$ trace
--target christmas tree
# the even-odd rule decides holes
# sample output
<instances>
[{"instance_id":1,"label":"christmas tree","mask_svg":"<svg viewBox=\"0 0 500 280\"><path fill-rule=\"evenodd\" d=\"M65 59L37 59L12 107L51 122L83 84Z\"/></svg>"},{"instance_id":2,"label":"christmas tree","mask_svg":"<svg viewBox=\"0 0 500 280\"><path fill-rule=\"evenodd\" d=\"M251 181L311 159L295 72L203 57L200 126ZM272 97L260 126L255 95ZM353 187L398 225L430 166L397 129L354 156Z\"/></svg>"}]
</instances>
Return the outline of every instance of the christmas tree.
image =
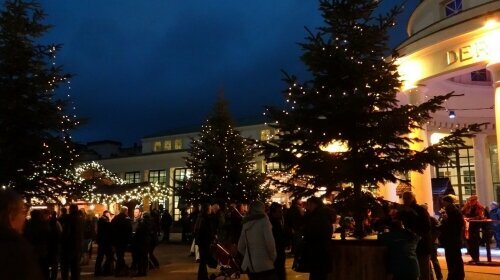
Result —
<instances>
[{"instance_id":1,"label":"christmas tree","mask_svg":"<svg viewBox=\"0 0 500 280\"><path fill-rule=\"evenodd\" d=\"M60 45L39 43L42 37L52 26L43 23L45 15L40 5L36 1L6 0L0 18L0 128L0 157L1 163L0 184L4 186L13 186L23 193L36 196L41 195L42 199L55 195L56 191L65 185L58 176L64 174L76 158L76 152L68 131L77 125L78 121L66 111L69 95L60 97L57 89L69 90L70 75L63 72L62 67L55 64L55 57Z\"/></svg>"},{"instance_id":2,"label":"christmas tree","mask_svg":"<svg viewBox=\"0 0 500 280\"><path fill-rule=\"evenodd\" d=\"M297 196L308 196L321 193L326 196L347 186L351 186L352 197L362 202L362 186L370 187L388 182L407 181L403 175L410 171L422 172L429 164L436 165L447 161L454 149L464 145L463 137L470 137L481 128L477 124L456 130L436 144L419 151L411 150L411 144L423 140L411 135L412 131L424 128L434 112L444 109L441 104L456 94L450 93L430 98L419 105L401 105L397 98L401 84L396 65L397 53L388 58L388 31L393 25L402 7L395 7L383 15L375 16L380 1L366 0L320 0L319 5L325 24L315 32L309 31L305 42L300 44L303 51L301 58L311 75L310 79L302 82L292 75L286 75L285 80L288 86L284 93L287 102L284 108L268 107L266 113L271 120L270 125L280 132L265 144L264 152L268 161L281 163L288 175L287 179L275 182Z\"/></svg>"},{"instance_id":3,"label":"christmas tree","mask_svg":"<svg viewBox=\"0 0 500 280\"><path fill-rule=\"evenodd\" d=\"M254 157L256 153L254 144L242 137L234 127L233 122L228 111L228 105L223 97L219 97L212 112L208 118L197 138L193 139L186 160L187 167L192 171L191 175L184 184L184 188L180 190L180 195L185 202L194 204L203 203L246 203L257 199L264 200L268 198L270 194L267 188L263 186L264 176L255 167Z\"/></svg>"}]
</instances>

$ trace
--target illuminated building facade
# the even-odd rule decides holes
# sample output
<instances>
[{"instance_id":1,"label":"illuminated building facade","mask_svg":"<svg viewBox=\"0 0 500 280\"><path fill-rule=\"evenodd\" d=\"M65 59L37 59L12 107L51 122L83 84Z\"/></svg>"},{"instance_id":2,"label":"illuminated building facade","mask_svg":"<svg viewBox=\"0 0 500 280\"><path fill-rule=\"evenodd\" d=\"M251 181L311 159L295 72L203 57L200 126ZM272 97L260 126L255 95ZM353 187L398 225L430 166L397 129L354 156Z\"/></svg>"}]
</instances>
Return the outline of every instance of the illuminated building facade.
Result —
<instances>
[{"instance_id":1,"label":"illuminated building facade","mask_svg":"<svg viewBox=\"0 0 500 280\"><path fill-rule=\"evenodd\" d=\"M425 140L412 148L419 150L423 148L431 142L436 141L452 129L471 123L487 123L482 132L472 139L467 139L468 147L457 151L451 159L452 163L445 166L428 167L424 173L411 173L410 177L419 202L427 202L432 206L432 195L431 178L444 177L450 178L453 187L461 202L465 201L471 194L477 194L483 204L488 205L493 200L500 200L500 186L498 146L500 139L496 137L499 133L500 128L495 125L500 115L500 0L449 0L442 1L424 0L416 7L409 20L407 28L408 38L397 48L400 56L398 60L400 73L403 83L401 98L402 103L416 104L434 95L444 94L453 91L461 96L448 100L444 105L447 110L436 113L425 129L413 132ZM388 185L384 190L384 196L396 201L395 187Z\"/></svg>"}]
</instances>

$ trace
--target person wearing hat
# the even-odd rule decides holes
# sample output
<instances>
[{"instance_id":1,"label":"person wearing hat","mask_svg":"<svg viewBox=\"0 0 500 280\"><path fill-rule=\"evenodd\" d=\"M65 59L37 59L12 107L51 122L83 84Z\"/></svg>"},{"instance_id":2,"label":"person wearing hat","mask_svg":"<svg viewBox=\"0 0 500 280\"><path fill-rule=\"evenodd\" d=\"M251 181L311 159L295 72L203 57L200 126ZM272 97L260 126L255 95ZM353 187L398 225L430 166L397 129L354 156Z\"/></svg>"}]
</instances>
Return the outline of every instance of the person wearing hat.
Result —
<instances>
[{"instance_id":1,"label":"person wearing hat","mask_svg":"<svg viewBox=\"0 0 500 280\"><path fill-rule=\"evenodd\" d=\"M498 204L496 201L492 201L490 205L490 209L491 209L489 213L491 218L493 222L492 225L492 229L493 235L495 239L496 245L496 249L500 249L500 209L498 208Z\"/></svg>"},{"instance_id":2,"label":"person wearing hat","mask_svg":"<svg viewBox=\"0 0 500 280\"><path fill-rule=\"evenodd\" d=\"M480 220L484 219L484 207L479 203L477 195L473 195L469 197L466 203L462 209L462 213L464 216L466 221L469 222L467 241L467 246L468 252L472 259L468 264L476 264L479 260L480 253L479 249L480 241L480 234L481 224L476 222L472 222L470 221Z\"/></svg>"},{"instance_id":3,"label":"person wearing hat","mask_svg":"<svg viewBox=\"0 0 500 280\"><path fill-rule=\"evenodd\" d=\"M265 213L265 207L263 203L259 201L255 201L250 204L248 213L243 219L243 225L241 234L238 243L238 250L243 256L243 260L241 265L241 269L248 272L249 278L250 280L265 279L276 279L276 273L274 269L274 265L277 255L275 246L275 242L272 231L272 226Z\"/></svg>"},{"instance_id":4,"label":"person wearing hat","mask_svg":"<svg viewBox=\"0 0 500 280\"><path fill-rule=\"evenodd\" d=\"M464 219L462 214L454 204L455 201L452 195L447 195L442 198L442 202L445 211L442 216L441 222L439 239L445 250L445 257L448 269L448 279L464 279L465 276L461 252L462 238L464 234Z\"/></svg>"}]
</instances>

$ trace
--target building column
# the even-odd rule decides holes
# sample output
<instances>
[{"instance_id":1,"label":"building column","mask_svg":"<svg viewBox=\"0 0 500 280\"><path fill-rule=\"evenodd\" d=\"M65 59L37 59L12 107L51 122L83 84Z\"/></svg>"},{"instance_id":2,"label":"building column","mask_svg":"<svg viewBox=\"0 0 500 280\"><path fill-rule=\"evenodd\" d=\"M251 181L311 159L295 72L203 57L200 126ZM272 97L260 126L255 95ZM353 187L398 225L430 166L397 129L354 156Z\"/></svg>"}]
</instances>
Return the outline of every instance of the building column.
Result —
<instances>
[{"instance_id":1,"label":"building column","mask_svg":"<svg viewBox=\"0 0 500 280\"><path fill-rule=\"evenodd\" d=\"M490 166L488 153L489 151L486 142L487 134L478 134L473 138L474 154L475 178L476 192L482 205L488 205L493 199L493 187L492 176Z\"/></svg>"},{"instance_id":2,"label":"building column","mask_svg":"<svg viewBox=\"0 0 500 280\"><path fill-rule=\"evenodd\" d=\"M422 173L416 172L410 172L411 185L416 196L417 203L422 204L427 202L428 208L428 212L432 215L434 214L432 188L431 171L431 167L429 164ZM417 129L411 132L411 137L416 137L422 140L422 142L412 143L410 146L411 149L417 151L421 151L429 146L429 140L427 135L426 126L424 125L422 129ZM414 105L420 105L424 100L424 95L427 88L420 86L404 92L408 95L409 104Z\"/></svg>"},{"instance_id":3,"label":"building column","mask_svg":"<svg viewBox=\"0 0 500 280\"><path fill-rule=\"evenodd\" d=\"M492 84L494 92L495 104L494 103L495 111L495 122L496 132L497 150L500 151L500 60L496 60L489 63L486 68L491 74L492 80ZM498 157L498 162L500 163L500 152L497 153ZM500 172L500 164L498 166ZM492 194L494 189L491 189ZM492 198L493 200L493 195Z\"/></svg>"},{"instance_id":4,"label":"building column","mask_svg":"<svg viewBox=\"0 0 500 280\"><path fill-rule=\"evenodd\" d=\"M384 199L385 200L393 202L400 203L400 200L397 194L397 189L398 183L387 182L384 184L379 184L379 195L383 197Z\"/></svg>"}]
</instances>

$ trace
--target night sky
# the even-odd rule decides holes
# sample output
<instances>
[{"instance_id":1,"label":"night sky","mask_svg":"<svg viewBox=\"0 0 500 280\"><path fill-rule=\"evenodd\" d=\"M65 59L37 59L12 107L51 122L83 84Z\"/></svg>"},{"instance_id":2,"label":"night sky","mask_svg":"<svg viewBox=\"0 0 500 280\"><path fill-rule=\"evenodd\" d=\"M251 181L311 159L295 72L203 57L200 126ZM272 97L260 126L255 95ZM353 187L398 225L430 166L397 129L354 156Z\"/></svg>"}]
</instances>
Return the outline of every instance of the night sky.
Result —
<instances>
[{"instance_id":1,"label":"night sky","mask_svg":"<svg viewBox=\"0 0 500 280\"><path fill-rule=\"evenodd\" d=\"M262 114L264 105L279 105L283 103L281 91L285 88L281 69L301 77L307 76L299 59L301 52L297 42L303 42L306 35L304 26L313 29L322 25L317 0L258 0L254 1L204 0L179 0L175 1L157 0L41 0L42 5L47 15L45 22L54 25L53 29L44 37L44 41L64 45L55 62L63 65L65 71L73 74L71 94L78 116L88 118L88 123L73 132L73 139L80 143L102 140L116 140L128 145L140 141L141 137L183 127L199 128L211 109L219 91L223 89L234 119L256 119ZM406 25L409 15L420 1L409 0L404 13L392 33L390 46L394 47L406 38ZM390 7L397 1L387 0L382 3L381 11Z\"/></svg>"}]
</instances>

